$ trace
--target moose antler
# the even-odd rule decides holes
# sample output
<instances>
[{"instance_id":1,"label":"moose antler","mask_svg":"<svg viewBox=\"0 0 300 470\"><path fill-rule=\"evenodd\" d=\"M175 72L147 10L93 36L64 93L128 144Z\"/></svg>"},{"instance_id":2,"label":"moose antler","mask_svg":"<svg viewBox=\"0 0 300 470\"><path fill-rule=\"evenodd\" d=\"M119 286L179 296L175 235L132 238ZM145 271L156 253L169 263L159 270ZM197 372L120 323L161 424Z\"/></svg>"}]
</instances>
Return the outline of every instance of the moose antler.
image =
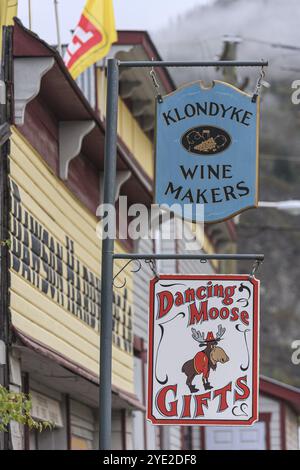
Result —
<instances>
[{"instance_id":1,"label":"moose antler","mask_svg":"<svg viewBox=\"0 0 300 470\"><path fill-rule=\"evenodd\" d=\"M216 339L219 340L221 339L224 334L226 330L225 326L224 329L221 324L219 325L218 326L218 330L216 335Z\"/></svg>"},{"instance_id":2,"label":"moose antler","mask_svg":"<svg viewBox=\"0 0 300 470\"><path fill-rule=\"evenodd\" d=\"M192 328L192 335L193 339L200 343L200 344L205 342L204 337L204 332L200 333L202 332L198 331L194 328Z\"/></svg>"}]
</instances>

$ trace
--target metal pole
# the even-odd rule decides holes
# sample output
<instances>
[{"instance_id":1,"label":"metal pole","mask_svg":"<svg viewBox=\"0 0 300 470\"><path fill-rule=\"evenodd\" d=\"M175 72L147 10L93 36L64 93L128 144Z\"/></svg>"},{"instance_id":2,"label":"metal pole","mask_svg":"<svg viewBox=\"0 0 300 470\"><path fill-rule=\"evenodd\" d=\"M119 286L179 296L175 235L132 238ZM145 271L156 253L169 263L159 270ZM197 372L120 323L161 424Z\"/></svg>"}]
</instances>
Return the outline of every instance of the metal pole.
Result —
<instances>
[{"instance_id":1,"label":"metal pole","mask_svg":"<svg viewBox=\"0 0 300 470\"><path fill-rule=\"evenodd\" d=\"M101 287L101 307L100 330L100 363L99 412L99 446L100 450L111 450L111 423L112 401L111 395L112 391L112 329L113 279L113 265L114 239L107 237L102 241L102 264ZM116 59L108 59L107 64L107 92L106 115L105 150L104 173L104 204L115 204L115 192L117 149L117 126L118 104L119 76L118 63Z\"/></svg>"},{"instance_id":2,"label":"metal pole","mask_svg":"<svg viewBox=\"0 0 300 470\"><path fill-rule=\"evenodd\" d=\"M159 260L169 260L173 259L190 260L249 260L264 261L264 254L177 254L171 253L167 254L147 253L139 253L141 254L133 253L123 253L121 254L114 254L112 258L117 259L130 260L128 259L137 260L141 259L146 260L156 259Z\"/></svg>"},{"instance_id":3,"label":"metal pole","mask_svg":"<svg viewBox=\"0 0 300 470\"><path fill-rule=\"evenodd\" d=\"M31 0L28 0L28 14L29 26L29 30L32 30L32 13L31 4Z\"/></svg>"},{"instance_id":4,"label":"metal pole","mask_svg":"<svg viewBox=\"0 0 300 470\"><path fill-rule=\"evenodd\" d=\"M58 52L59 50L60 55L62 55L62 48L60 32L59 18L58 9L58 0L54 0L55 18L56 22L57 38Z\"/></svg>"},{"instance_id":5,"label":"metal pole","mask_svg":"<svg viewBox=\"0 0 300 470\"><path fill-rule=\"evenodd\" d=\"M262 61L240 61L228 60L226 61L164 61L119 61L118 63L119 67L255 67L268 66L268 61L260 60Z\"/></svg>"}]
</instances>

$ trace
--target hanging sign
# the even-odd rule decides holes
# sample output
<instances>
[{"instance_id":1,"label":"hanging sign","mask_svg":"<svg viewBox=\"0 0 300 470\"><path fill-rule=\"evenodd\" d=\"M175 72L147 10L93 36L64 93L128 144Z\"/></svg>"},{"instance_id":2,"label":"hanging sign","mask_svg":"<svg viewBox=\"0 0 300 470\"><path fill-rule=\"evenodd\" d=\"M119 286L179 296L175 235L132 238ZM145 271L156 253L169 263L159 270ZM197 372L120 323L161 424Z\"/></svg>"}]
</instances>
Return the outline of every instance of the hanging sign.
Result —
<instances>
[{"instance_id":1,"label":"hanging sign","mask_svg":"<svg viewBox=\"0 0 300 470\"><path fill-rule=\"evenodd\" d=\"M211 88L202 88L201 81L188 85L164 97L162 103L157 103L156 120L156 160L155 183L155 199L157 204L175 205L172 212L182 215L184 205L190 205L190 215L185 216L195 222L200 221L196 211L197 205L202 204L204 208L204 222L214 222L226 219L248 208L257 206L258 152L259 98L254 102L252 97L231 85L215 80Z\"/></svg>"},{"instance_id":2,"label":"hanging sign","mask_svg":"<svg viewBox=\"0 0 300 470\"><path fill-rule=\"evenodd\" d=\"M166 424L187 425L191 424L216 425L252 425L258 418L258 331L259 281L248 275L163 275L152 280L150 284L150 299L147 418L154 424Z\"/></svg>"}]
</instances>

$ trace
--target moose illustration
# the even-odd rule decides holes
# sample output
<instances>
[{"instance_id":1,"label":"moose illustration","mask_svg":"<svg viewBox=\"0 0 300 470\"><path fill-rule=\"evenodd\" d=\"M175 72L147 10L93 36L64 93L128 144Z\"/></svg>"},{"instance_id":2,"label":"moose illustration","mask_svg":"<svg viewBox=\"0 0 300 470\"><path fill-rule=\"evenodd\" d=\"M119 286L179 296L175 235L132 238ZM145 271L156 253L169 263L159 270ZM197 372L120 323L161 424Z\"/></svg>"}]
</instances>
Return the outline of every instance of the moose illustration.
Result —
<instances>
[{"instance_id":1,"label":"moose illustration","mask_svg":"<svg viewBox=\"0 0 300 470\"><path fill-rule=\"evenodd\" d=\"M220 325L218 325L218 330L215 339L213 332L209 331L205 340L204 337L204 332L201 333L194 328L192 328L192 338L199 343L199 347L205 347L205 349L199 352L191 359L184 363L181 370L187 377L186 383L191 393L194 393L200 391L192 383L196 375L202 375L202 380L205 391L213 388L209 381L210 370L216 370L217 363L225 363L229 361L229 358L223 349L217 345L226 331L227 330Z\"/></svg>"}]
</instances>

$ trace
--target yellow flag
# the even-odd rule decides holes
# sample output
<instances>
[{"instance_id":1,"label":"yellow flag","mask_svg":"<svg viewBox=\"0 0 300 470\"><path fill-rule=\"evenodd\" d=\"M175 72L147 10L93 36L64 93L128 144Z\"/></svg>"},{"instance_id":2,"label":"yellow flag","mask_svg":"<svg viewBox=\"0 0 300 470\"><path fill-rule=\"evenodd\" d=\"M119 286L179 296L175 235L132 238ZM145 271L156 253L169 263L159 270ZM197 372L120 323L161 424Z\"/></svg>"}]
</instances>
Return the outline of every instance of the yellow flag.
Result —
<instances>
[{"instance_id":1,"label":"yellow flag","mask_svg":"<svg viewBox=\"0 0 300 470\"><path fill-rule=\"evenodd\" d=\"M84 70L107 55L113 42L117 41L117 34L115 28L113 5L112 0L87 0L86 4L70 43L66 52L64 59L66 65L74 79L78 77Z\"/></svg>"},{"instance_id":2,"label":"yellow flag","mask_svg":"<svg viewBox=\"0 0 300 470\"><path fill-rule=\"evenodd\" d=\"M0 56L2 52L2 30L3 26L10 25L14 24L13 23L13 17L18 15L17 14L18 4L18 0L0 0L0 29L1 27L0 36Z\"/></svg>"}]
</instances>

